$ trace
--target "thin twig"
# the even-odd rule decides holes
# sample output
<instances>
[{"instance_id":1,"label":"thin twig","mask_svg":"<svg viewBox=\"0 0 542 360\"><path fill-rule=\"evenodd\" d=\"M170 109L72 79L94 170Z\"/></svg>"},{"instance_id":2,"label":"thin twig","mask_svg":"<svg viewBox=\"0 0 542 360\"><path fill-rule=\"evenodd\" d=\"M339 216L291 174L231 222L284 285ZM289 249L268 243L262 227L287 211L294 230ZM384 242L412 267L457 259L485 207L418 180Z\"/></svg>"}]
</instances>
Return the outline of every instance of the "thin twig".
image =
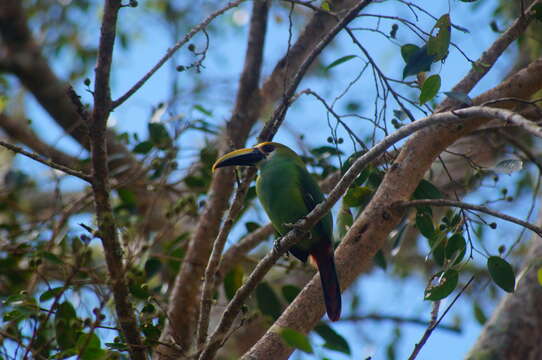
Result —
<instances>
[{"instance_id":1,"label":"thin twig","mask_svg":"<svg viewBox=\"0 0 542 360\"><path fill-rule=\"evenodd\" d=\"M251 168L236 192L234 200L229 210L227 218L220 230L217 236L206 268L200 304L200 311L198 323L197 340L198 347L203 345L207 338L207 334L210 317L210 312L213 299L212 298L216 283L215 279L217 270L219 266L221 255L227 240L228 235L244 205L244 201L252 178L256 170Z\"/></svg>"},{"instance_id":2,"label":"thin twig","mask_svg":"<svg viewBox=\"0 0 542 360\"><path fill-rule=\"evenodd\" d=\"M431 325L428 321L420 318L410 317L404 317L393 315L371 314L366 315L355 315L347 317L344 317L339 320L342 322L356 322L369 320L372 321L389 321L395 323L401 324L405 323L426 326ZM457 326L451 325L434 325L442 330L444 330L456 333L461 333L461 329Z\"/></svg>"},{"instance_id":3,"label":"thin twig","mask_svg":"<svg viewBox=\"0 0 542 360\"><path fill-rule=\"evenodd\" d=\"M206 28L212 20L221 15L232 8L236 7L246 0L235 0L237 1L230 2L224 7L211 14L189 32L171 48L166 53L145 75L130 88L127 92L111 103L111 111L123 103L131 96L142 87L149 78L154 75L155 72L162 67L164 63L170 59L174 54L178 50L190 40L195 35L200 31Z\"/></svg>"},{"instance_id":4,"label":"thin twig","mask_svg":"<svg viewBox=\"0 0 542 360\"><path fill-rule=\"evenodd\" d=\"M219 348L247 298L273 265L292 245L301 240L302 236L318 221L327 213L346 191L362 170L370 163L376 159L390 147L404 138L426 127L441 124L457 123L468 118L492 117L501 119L509 117L511 112L507 110L478 107L474 106L451 112L438 113L405 125L392 134L389 135L371 149L357 159L339 181L325 201L317 205L307 216L296 223L293 229L280 240L274 250L270 252L260 261L243 286L240 287L224 311L218 325L206 344L199 358L201 360L211 359Z\"/></svg>"},{"instance_id":5,"label":"thin twig","mask_svg":"<svg viewBox=\"0 0 542 360\"><path fill-rule=\"evenodd\" d=\"M429 322L428 326L419 342L415 346L413 351L407 360L414 360L425 344L435 328L437 323L438 313L440 305L440 299L439 301L435 301L432 305L431 318Z\"/></svg>"},{"instance_id":6,"label":"thin twig","mask_svg":"<svg viewBox=\"0 0 542 360\"><path fill-rule=\"evenodd\" d=\"M510 44L518 38L525 30L530 23L535 18L532 16L519 16L512 24L481 56L476 62L483 66L474 67L455 85L451 91L468 94L477 83L486 75ZM436 111L444 111L460 105L460 101L448 97L437 107ZM542 1L538 0L533 2L526 12L531 12L535 6Z\"/></svg>"},{"instance_id":7,"label":"thin twig","mask_svg":"<svg viewBox=\"0 0 542 360\"><path fill-rule=\"evenodd\" d=\"M415 200L395 203L393 206L401 207L426 206L445 206L456 207L464 209L479 211L525 227L542 237L542 228L517 218L490 209L484 206L476 205L453 200L443 199L425 199L423 200Z\"/></svg>"},{"instance_id":8,"label":"thin twig","mask_svg":"<svg viewBox=\"0 0 542 360\"><path fill-rule=\"evenodd\" d=\"M438 315L438 309L439 303L438 301L433 304L434 305L433 309L430 323L419 342L417 342L413 351L407 360L414 360L417 356L431 335L434 330L440 323L452 307L472 282L476 276L473 275L451 302L447 307L438 320L436 318ZM435 306L437 310L435 313Z\"/></svg>"},{"instance_id":9,"label":"thin twig","mask_svg":"<svg viewBox=\"0 0 542 360\"><path fill-rule=\"evenodd\" d=\"M258 136L258 142L268 141L273 138L284 119L289 108L291 99L294 94L296 89L309 67L324 48L335 36L341 30L351 21L355 18L358 13L372 2L372 0L365 0L359 2L346 12L345 16L327 33L321 39L310 54L306 57L296 73L289 83L289 87L284 91L282 100L278 107L276 108L270 121L268 121Z\"/></svg>"},{"instance_id":10,"label":"thin twig","mask_svg":"<svg viewBox=\"0 0 542 360\"><path fill-rule=\"evenodd\" d=\"M40 155L33 153L29 152L18 146L8 143L4 141L0 140L0 145L16 153L21 154L34 160L49 167L59 170L69 175L71 175L90 183L92 179L91 176L80 171L75 170L63 165L54 162L50 160L44 159Z\"/></svg>"}]
</instances>

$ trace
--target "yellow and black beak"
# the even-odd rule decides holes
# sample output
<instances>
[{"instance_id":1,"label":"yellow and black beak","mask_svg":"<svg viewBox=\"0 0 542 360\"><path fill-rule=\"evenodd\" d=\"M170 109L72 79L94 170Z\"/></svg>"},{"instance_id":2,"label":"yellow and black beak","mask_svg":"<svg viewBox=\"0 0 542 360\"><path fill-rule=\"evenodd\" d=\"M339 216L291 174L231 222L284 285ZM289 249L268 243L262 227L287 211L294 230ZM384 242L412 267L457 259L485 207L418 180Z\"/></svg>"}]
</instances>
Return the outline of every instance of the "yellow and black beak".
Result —
<instances>
[{"instance_id":1,"label":"yellow and black beak","mask_svg":"<svg viewBox=\"0 0 542 360\"><path fill-rule=\"evenodd\" d=\"M257 163L265 158L265 154L257 148L245 148L243 149L235 150L219 158L213 165L212 170L214 171L218 168L230 166L255 166Z\"/></svg>"}]
</instances>

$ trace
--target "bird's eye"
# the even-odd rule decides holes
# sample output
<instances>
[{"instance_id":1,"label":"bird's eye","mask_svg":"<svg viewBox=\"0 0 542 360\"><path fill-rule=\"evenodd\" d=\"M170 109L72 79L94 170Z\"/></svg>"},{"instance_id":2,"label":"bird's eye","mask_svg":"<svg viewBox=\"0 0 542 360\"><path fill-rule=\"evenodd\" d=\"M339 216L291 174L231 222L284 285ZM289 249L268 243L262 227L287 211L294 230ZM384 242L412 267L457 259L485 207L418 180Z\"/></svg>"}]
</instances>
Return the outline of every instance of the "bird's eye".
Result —
<instances>
[{"instance_id":1,"label":"bird's eye","mask_svg":"<svg viewBox=\"0 0 542 360\"><path fill-rule=\"evenodd\" d=\"M275 150L275 146L271 144L266 144L262 146L261 149L265 154L268 154Z\"/></svg>"}]
</instances>

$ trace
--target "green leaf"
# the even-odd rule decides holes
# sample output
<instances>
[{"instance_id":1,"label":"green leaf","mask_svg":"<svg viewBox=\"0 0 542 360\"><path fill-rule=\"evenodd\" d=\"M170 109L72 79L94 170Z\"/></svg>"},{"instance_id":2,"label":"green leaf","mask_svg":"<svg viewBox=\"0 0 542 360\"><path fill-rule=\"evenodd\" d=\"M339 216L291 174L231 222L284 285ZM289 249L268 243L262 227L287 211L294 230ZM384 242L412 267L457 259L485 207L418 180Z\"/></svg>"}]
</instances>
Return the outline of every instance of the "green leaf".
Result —
<instances>
[{"instance_id":1,"label":"green leaf","mask_svg":"<svg viewBox=\"0 0 542 360\"><path fill-rule=\"evenodd\" d=\"M212 111L204 108L203 106L198 104L194 106L194 109L210 117L213 115Z\"/></svg>"},{"instance_id":2,"label":"green leaf","mask_svg":"<svg viewBox=\"0 0 542 360\"><path fill-rule=\"evenodd\" d=\"M483 310L477 302L474 302L473 307L473 311L475 318L479 324L483 326L487 320L487 318Z\"/></svg>"},{"instance_id":3,"label":"green leaf","mask_svg":"<svg viewBox=\"0 0 542 360\"><path fill-rule=\"evenodd\" d=\"M427 180L422 179L415 190L412 197L414 199L439 199L444 197L443 195L437 187Z\"/></svg>"},{"instance_id":4,"label":"green leaf","mask_svg":"<svg viewBox=\"0 0 542 360\"><path fill-rule=\"evenodd\" d=\"M263 315L267 315L271 317L276 320L280 315L282 311L282 308L279 300L272 288L265 282L258 284L256 291L256 298L258 306Z\"/></svg>"},{"instance_id":5,"label":"green leaf","mask_svg":"<svg viewBox=\"0 0 542 360\"><path fill-rule=\"evenodd\" d=\"M377 251L373 259L376 265L385 270L387 269L387 264L385 256L382 250L381 249Z\"/></svg>"},{"instance_id":6,"label":"green leaf","mask_svg":"<svg viewBox=\"0 0 542 360\"><path fill-rule=\"evenodd\" d=\"M440 267L444 265L446 246L446 242L444 241L446 237L443 233L436 232L433 238L428 239L429 244L431 248L431 252L434 260Z\"/></svg>"},{"instance_id":7,"label":"green leaf","mask_svg":"<svg viewBox=\"0 0 542 360\"><path fill-rule=\"evenodd\" d=\"M64 263L64 261L56 255L50 252L44 251L39 254L44 259L54 264L60 265Z\"/></svg>"},{"instance_id":8,"label":"green leaf","mask_svg":"<svg viewBox=\"0 0 542 360\"><path fill-rule=\"evenodd\" d=\"M514 271L512 267L507 261L502 258L498 256L490 256L487 261L487 265L489 273L493 281L506 292L514 292L515 284L515 278Z\"/></svg>"},{"instance_id":9,"label":"green leaf","mask_svg":"<svg viewBox=\"0 0 542 360\"><path fill-rule=\"evenodd\" d=\"M435 74L426 79L423 84L419 98L419 101L421 105L434 98L438 92L440 88L441 84L441 80L440 76Z\"/></svg>"},{"instance_id":10,"label":"green leaf","mask_svg":"<svg viewBox=\"0 0 542 360\"><path fill-rule=\"evenodd\" d=\"M324 347L333 350L344 353L344 354L351 355L351 351L348 343L343 336L338 333L332 328L326 324L321 321L314 329L317 334L325 341Z\"/></svg>"},{"instance_id":11,"label":"green leaf","mask_svg":"<svg viewBox=\"0 0 542 360\"><path fill-rule=\"evenodd\" d=\"M120 188L116 190L121 200L123 205L130 208L135 208L136 204L136 196L134 192L125 188Z\"/></svg>"},{"instance_id":12,"label":"green leaf","mask_svg":"<svg viewBox=\"0 0 542 360\"><path fill-rule=\"evenodd\" d=\"M243 282L244 272L242 266L238 264L233 267L226 275L224 279L224 288L225 294L228 300L231 300L234 296L237 290L241 287Z\"/></svg>"},{"instance_id":13,"label":"green leaf","mask_svg":"<svg viewBox=\"0 0 542 360\"><path fill-rule=\"evenodd\" d=\"M134 147L133 152L137 154L141 154L145 155L149 153L152 149L154 145L153 142L149 141L145 141L141 142Z\"/></svg>"},{"instance_id":14,"label":"green leaf","mask_svg":"<svg viewBox=\"0 0 542 360\"><path fill-rule=\"evenodd\" d=\"M207 182L205 178L201 176L191 175L189 175L183 179L184 182L189 188L194 189L202 188L206 186Z\"/></svg>"},{"instance_id":15,"label":"green leaf","mask_svg":"<svg viewBox=\"0 0 542 360\"><path fill-rule=\"evenodd\" d=\"M330 6L328 2L328 1L323 1L321 5L321 8L326 11L332 11L330 10Z\"/></svg>"},{"instance_id":16,"label":"green leaf","mask_svg":"<svg viewBox=\"0 0 542 360\"><path fill-rule=\"evenodd\" d=\"M414 54L420 49L420 47L414 44L406 44L401 47L401 55L406 64L407 63L408 63L409 58Z\"/></svg>"},{"instance_id":17,"label":"green leaf","mask_svg":"<svg viewBox=\"0 0 542 360\"><path fill-rule=\"evenodd\" d=\"M435 230L432 218L427 213L423 212L417 211L416 216L416 226L422 235L428 239L434 239L435 235Z\"/></svg>"},{"instance_id":18,"label":"green leaf","mask_svg":"<svg viewBox=\"0 0 542 360\"><path fill-rule=\"evenodd\" d=\"M281 337L285 342L289 346L311 354L314 352L307 336L290 328L281 328L279 333Z\"/></svg>"},{"instance_id":19,"label":"green leaf","mask_svg":"<svg viewBox=\"0 0 542 360\"><path fill-rule=\"evenodd\" d=\"M57 287L48 290L44 292L40 295L39 300L40 302L44 302L56 297L57 296L62 293L65 289L64 287Z\"/></svg>"},{"instance_id":20,"label":"green leaf","mask_svg":"<svg viewBox=\"0 0 542 360\"><path fill-rule=\"evenodd\" d=\"M542 21L542 4L538 3L539 4L534 5L532 9L533 11L534 18L540 21Z\"/></svg>"},{"instance_id":21,"label":"green leaf","mask_svg":"<svg viewBox=\"0 0 542 360\"><path fill-rule=\"evenodd\" d=\"M296 286L292 285L286 285L282 287L281 291L284 298L288 303L290 303L294 300L301 290L301 289Z\"/></svg>"},{"instance_id":22,"label":"green leaf","mask_svg":"<svg viewBox=\"0 0 542 360\"><path fill-rule=\"evenodd\" d=\"M352 59L358 57L355 55L346 55L348 56L344 56L337 59L327 66L325 68L326 71L328 71L332 68L348 61Z\"/></svg>"},{"instance_id":23,"label":"green leaf","mask_svg":"<svg viewBox=\"0 0 542 360\"><path fill-rule=\"evenodd\" d=\"M98 337L95 333L89 334L84 333L80 335L77 341L76 347L78 352L80 356L79 359L86 360L101 360L106 358L106 353L101 347L101 343Z\"/></svg>"},{"instance_id":24,"label":"green leaf","mask_svg":"<svg viewBox=\"0 0 542 360\"><path fill-rule=\"evenodd\" d=\"M453 99L460 102L462 104L470 106L473 106L474 104L472 100L467 94L460 92L452 91L448 91L450 92L444 92L444 94Z\"/></svg>"},{"instance_id":25,"label":"green leaf","mask_svg":"<svg viewBox=\"0 0 542 360\"><path fill-rule=\"evenodd\" d=\"M360 207L366 204L370 199L373 194L373 190L367 186L361 186L359 187L349 188L347 192L343 198L343 205L346 207Z\"/></svg>"},{"instance_id":26,"label":"green leaf","mask_svg":"<svg viewBox=\"0 0 542 360\"><path fill-rule=\"evenodd\" d=\"M540 285L542 286L542 267L540 267L537 271L537 278Z\"/></svg>"},{"instance_id":27,"label":"green leaf","mask_svg":"<svg viewBox=\"0 0 542 360\"><path fill-rule=\"evenodd\" d=\"M420 48L411 54L408 54L408 60L403 70L403 79L411 75L415 75L421 72L425 72L430 71L431 64L435 61L435 55L428 54L427 49L427 45L425 45Z\"/></svg>"},{"instance_id":28,"label":"green leaf","mask_svg":"<svg viewBox=\"0 0 542 360\"><path fill-rule=\"evenodd\" d=\"M455 270L452 269L445 272L440 272L434 275L432 279L436 279L440 282L435 286L431 285L425 290L425 300L437 301L447 297L447 296L451 294L456 287L458 283L459 273Z\"/></svg>"},{"instance_id":29,"label":"green leaf","mask_svg":"<svg viewBox=\"0 0 542 360\"><path fill-rule=\"evenodd\" d=\"M144 268L146 275L147 279L151 278L152 277L160 271L162 267L162 265L161 261L157 258L149 258L145 263Z\"/></svg>"},{"instance_id":30,"label":"green leaf","mask_svg":"<svg viewBox=\"0 0 542 360\"><path fill-rule=\"evenodd\" d=\"M466 242L464 238L461 234L454 234L448 239L445 252L445 257L450 260L455 260L454 265L458 264L464 258L466 251Z\"/></svg>"},{"instance_id":31,"label":"green leaf","mask_svg":"<svg viewBox=\"0 0 542 360\"><path fill-rule=\"evenodd\" d=\"M149 135L150 141L160 149L166 148L171 142L169 134L165 126L161 123L149 123L148 125Z\"/></svg>"},{"instance_id":32,"label":"green leaf","mask_svg":"<svg viewBox=\"0 0 542 360\"><path fill-rule=\"evenodd\" d=\"M434 56L434 62L444 59L447 56L450 43L451 33L451 24L449 14L445 14L438 19L433 29L437 29L437 34L430 37L427 43L427 54Z\"/></svg>"},{"instance_id":33,"label":"green leaf","mask_svg":"<svg viewBox=\"0 0 542 360\"><path fill-rule=\"evenodd\" d=\"M58 345L61 350L65 350L73 348L76 344L78 336L77 330L74 326L77 320L75 309L73 307L70 302L67 301L60 304L57 308L54 321L55 327L56 340Z\"/></svg>"}]
</instances>

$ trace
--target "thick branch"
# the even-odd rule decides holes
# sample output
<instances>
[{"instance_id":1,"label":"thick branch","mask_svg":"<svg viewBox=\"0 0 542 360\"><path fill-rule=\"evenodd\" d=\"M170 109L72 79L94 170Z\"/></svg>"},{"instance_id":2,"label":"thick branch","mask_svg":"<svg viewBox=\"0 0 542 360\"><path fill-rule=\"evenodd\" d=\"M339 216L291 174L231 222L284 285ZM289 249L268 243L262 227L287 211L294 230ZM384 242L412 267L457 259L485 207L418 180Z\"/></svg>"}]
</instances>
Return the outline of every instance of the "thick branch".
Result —
<instances>
[{"instance_id":1,"label":"thick branch","mask_svg":"<svg viewBox=\"0 0 542 360\"><path fill-rule=\"evenodd\" d=\"M1 41L5 46L6 52L5 57L9 59L10 65L9 69L33 95L40 104L59 125L82 146L89 149L90 145L87 128L70 95L70 86L55 75L32 36L27 24L27 20L24 14L21 0L2 0L0 4L0 29ZM140 168L133 156L124 146L116 141L115 135L108 130L106 134L109 154L121 154L109 163L110 168L119 168L128 169L132 172L139 172ZM42 154L40 150L29 144L25 144L35 151ZM4 123L0 122L0 127L4 127ZM24 139L15 139L24 143ZM126 174L126 169L121 173Z\"/></svg>"},{"instance_id":2,"label":"thick branch","mask_svg":"<svg viewBox=\"0 0 542 360\"><path fill-rule=\"evenodd\" d=\"M383 180L372 200L363 213L356 221L342 241L336 252L336 265L343 288L348 287L359 275L369 267L377 250L381 248L385 239L389 233L400 221L402 213L390 212L391 205L398 201L404 201L408 199L429 167L437 156L457 139L475 129L487 120L474 119L454 125L437 125L420 131L406 143L400 154ZM244 355L243 359L286 359L292 351L281 339L277 332L282 326L306 333L319 321L324 310L321 300L320 280L316 275L290 305L267 333ZM527 98L539 88L542 81L542 59L539 59L525 69L517 73L505 82L475 99L475 103L480 103L492 98L511 96Z\"/></svg>"},{"instance_id":3,"label":"thick branch","mask_svg":"<svg viewBox=\"0 0 542 360\"><path fill-rule=\"evenodd\" d=\"M199 306L200 285L211 250L212 242L217 235L222 216L227 206L233 187L234 176L231 169L226 169L214 173L206 206L192 238L180 271L175 280L175 284L170 299L168 324L164 330L161 337L162 341L167 342L170 336L174 336L177 343L186 351L191 342L195 330L194 326L198 318ZM232 146L224 146L225 151L242 146L246 141L250 130L257 119L260 111L258 86L261 70L264 42L267 26L268 2L259 0L253 3L253 12L243 72L240 79L240 85L237 96L236 105L226 129L227 142ZM172 347L160 346L157 350L158 357L174 356ZM175 327L174 324L183 324L183 327ZM203 323L208 321L203 319Z\"/></svg>"},{"instance_id":4,"label":"thick branch","mask_svg":"<svg viewBox=\"0 0 542 360\"><path fill-rule=\"evenodd\" d=\"M480 107L472 107L451 112L435 114L404 126L385 138L355 161L330 193L328 197L324 202L317 205L307 216L296 223L293 230L284 236L276 247L260 261L245 283L236 293L224 312L216 328L200 356L200 360L211 359L222 344L246 299L255 288L272 266L292 245L301 240L307 231L328 212L346 191L362 170L370 163L376 159L390 147L399 141L412 134L430 126L459 123L465 118L490 117L500 112L502 118L508 118L511 112L507 110L495 109ZM322 316L324 309L321 300L318 304L318 315ZM361 229L361 233L367 231L366 227ZM269 332L275 333L272 327ZM321 287L318 281L316 287ZM314 278L311 284L315 284Z\"/></svg>"},{"instance_id":5,"label":"thick branch","mask_svg":"<svg viewBox=\"0 0 542 360\"><path fill-rule=\"evenodd\" d=\"M146 357L135 315L135 311L129 298L129 293L122 261L122 250L117 235L117 231L110 203L110 191L106 131L111 102L109 85L113 48L115 39L117 18L121 4L121 0L106 0L104 6L104 12L101 29L94 92L94 109L92 115L92 124L90 124L91 142L91 157L93 168L93 178L92 182L99 234L102 241L114 299L116 313L132 359L144 360Z\"/></svg>"}]
</instances>

